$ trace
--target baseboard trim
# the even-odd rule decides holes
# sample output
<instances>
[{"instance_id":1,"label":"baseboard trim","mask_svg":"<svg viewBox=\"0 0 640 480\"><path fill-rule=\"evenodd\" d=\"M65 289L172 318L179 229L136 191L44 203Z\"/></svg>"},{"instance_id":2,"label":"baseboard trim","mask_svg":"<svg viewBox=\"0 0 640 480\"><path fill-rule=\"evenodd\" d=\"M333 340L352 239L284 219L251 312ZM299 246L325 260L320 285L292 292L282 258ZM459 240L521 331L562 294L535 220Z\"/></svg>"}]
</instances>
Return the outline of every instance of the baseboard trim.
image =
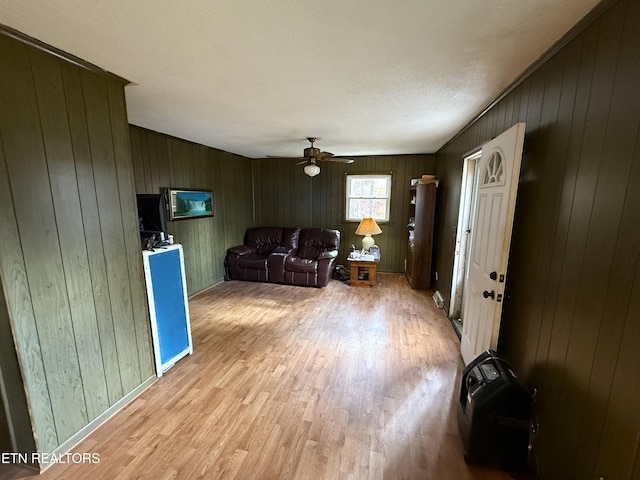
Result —
<instances>
[{"instance_id":1,"label":"baseboard trim","mask_svg":"<svg viewBox=\"0 0 640 480\"><path fill-rule=\"evenodd\" d=\"M126 395L121 399L115 403L104 412L63 443L53 451L48 454L49 458L55 457L59 457L67 453L102 425L110 418L118 412L125 406L132 401L157 380L157 376L153 375L146 380L139 386ZM48 468L57 463L38 464L39 472L43 472Z\"/></svg>"},{"instance_id":2,"label":"baseboard trim","mask_svg":"<svg viewBox=\"0 0 640 480\"><path fill-rule=\"evenodd\" d=\"M195 292L189 295L188 294L188 299L191 299L210 290L215 287L225 282L223 278L217 280L217 282L210 286Z\"/></svg>"}]
</instances>

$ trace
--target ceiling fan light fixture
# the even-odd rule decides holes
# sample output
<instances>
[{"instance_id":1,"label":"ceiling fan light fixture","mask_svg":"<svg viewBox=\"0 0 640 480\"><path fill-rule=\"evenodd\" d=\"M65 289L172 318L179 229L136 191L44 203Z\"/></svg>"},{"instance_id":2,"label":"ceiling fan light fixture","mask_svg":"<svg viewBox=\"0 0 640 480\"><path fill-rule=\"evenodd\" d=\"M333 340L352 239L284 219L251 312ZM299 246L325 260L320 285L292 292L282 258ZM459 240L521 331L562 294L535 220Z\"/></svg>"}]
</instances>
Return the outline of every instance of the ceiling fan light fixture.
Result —
<instances>
[{"instance_id":1,"label":"ceiling fan light fixture","mask_svg":"<svg viewBox=\"0 0 640 480\"><path fill-rule=\"evenodd\" d=\"M320 167L314 163L310 163L304 167L304 173L310 177L314 177L320 173Z\"/></svg>"}]
</instances>

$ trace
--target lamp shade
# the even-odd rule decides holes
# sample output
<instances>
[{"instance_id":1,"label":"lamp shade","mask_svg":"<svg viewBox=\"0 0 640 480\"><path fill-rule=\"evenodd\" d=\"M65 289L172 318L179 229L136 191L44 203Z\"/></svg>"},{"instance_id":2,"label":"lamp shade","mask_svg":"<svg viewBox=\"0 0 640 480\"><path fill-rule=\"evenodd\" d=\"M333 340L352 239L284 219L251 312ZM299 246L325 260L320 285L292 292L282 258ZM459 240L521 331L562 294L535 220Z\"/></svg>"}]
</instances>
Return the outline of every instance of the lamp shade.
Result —
<instances>
[{"instance_id":1,"label":"lamp shade","mask_svg":"<svg viewBox=\"0 0 640 480\"><path fill-rule=\"evenodd\" d=\"M382 233L382 231L378 225L373 218L367 217L362 220L356 230L354 234L361 235L373 235Z\"/></svg>"},{"instance_id":2,"label":"lamp shade","mask_svg":"<svg viewBox=\"0 0 640 480\"><path fill-rule=\"evenodd\" d=\"M311 163L307 165L303 169L305 174L311 177L313 177L319 174L320 172L320 167L314 163Z\"/></svg>"},{"instance_id":3,"label":"lamp shade","mask_svg":"<svg viewBox=\"0 0 640 480\"><path fill-rule=\"evenodd\" d=\"M380 228L373 218L367 217L362 220L356 230L354 234L360 235L364 235L362 242L363 250L367 251L374 245L374 241L371 235L383 233Z\"/></svg>"}]
</instances>

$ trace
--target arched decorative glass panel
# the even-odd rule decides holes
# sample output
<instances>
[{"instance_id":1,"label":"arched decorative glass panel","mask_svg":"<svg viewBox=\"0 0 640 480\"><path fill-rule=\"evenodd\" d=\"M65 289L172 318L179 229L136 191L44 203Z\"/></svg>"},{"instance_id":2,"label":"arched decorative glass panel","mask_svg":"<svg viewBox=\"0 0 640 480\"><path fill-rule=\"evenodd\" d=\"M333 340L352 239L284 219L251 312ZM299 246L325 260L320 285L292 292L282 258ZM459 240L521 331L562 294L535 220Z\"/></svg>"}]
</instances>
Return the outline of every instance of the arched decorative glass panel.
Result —
<instances>
[{"instance_id":1,"label":"arched decorative glass panel","mask_svg":"<svg viewBox=\"0 0 640 480\"><path fill-rule=\"evenodd\" d=\"M504 183L504 164L503 159L501 155L498 151L494 151L491 155L486 165L483 177L483 185L502 184Z\"/></svg>"}]
</instances>

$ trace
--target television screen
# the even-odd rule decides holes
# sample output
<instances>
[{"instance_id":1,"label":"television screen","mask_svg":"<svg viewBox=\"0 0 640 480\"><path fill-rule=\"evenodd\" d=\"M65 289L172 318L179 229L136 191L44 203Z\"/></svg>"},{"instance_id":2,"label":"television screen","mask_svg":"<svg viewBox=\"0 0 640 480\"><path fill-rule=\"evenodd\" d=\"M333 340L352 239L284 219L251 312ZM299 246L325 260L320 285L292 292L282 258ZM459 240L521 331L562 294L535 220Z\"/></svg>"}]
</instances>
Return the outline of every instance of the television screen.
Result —
<instances>
[{"instance_id":1,"label":"television screen","mask_svg":"<svg viewBox=\"0 0 640 480\"><path fill-rule=\"evenodd\" d=\"M166 210L164 196L161 194L136 194L137 201L139 228L141 234L141 238L147 238L155 233L159 241L159 232L167 233Z\"/></svg>"}]
</instances>

